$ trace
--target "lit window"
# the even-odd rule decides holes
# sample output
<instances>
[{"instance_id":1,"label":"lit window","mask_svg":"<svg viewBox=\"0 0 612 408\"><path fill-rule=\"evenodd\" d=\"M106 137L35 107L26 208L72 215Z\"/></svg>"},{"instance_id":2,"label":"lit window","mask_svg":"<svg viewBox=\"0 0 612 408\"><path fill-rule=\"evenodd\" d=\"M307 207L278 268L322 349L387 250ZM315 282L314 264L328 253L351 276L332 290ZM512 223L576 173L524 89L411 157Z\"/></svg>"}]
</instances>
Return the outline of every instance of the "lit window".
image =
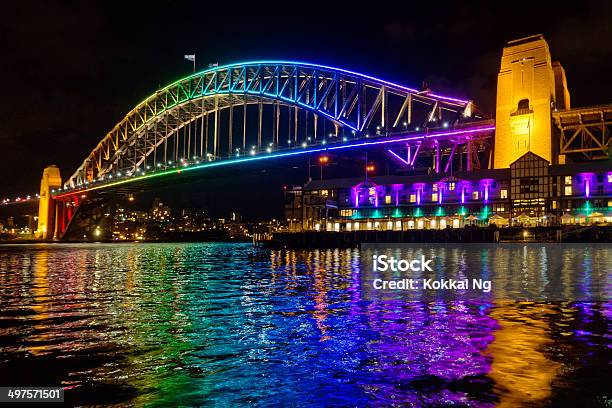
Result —
<instances>
[{"instance_id":1,"label":"lit window","mask_svg":"<svg viewBox=\"0 0 612 408\"><path fill-rule=\"evenodd\" d=\"M569 186L565 186L565 195L567 196L571 196L572 194L572 187L570 184Z\"/></svg>"},{"instance_id":2,"label":"lit window","mask_svg":"<svg viewBox=\"0 0 612 408\"><path fill-rule=\"evenodd\" d=\"M436 202L438 199L438 193L432 193L432 202Z\"/></svg>"},{"instance_id":3,"label":"lit window","mask_svg":"<svg viewBox=\"0 0 612 408\"><path fill-rule=\"evenodd\" d=\"M437 192L438 190L438 186L437 184L433 184L432 191Z\"/></svg>"},{"instance_id":4,"label":"lit window","mask_svg":"<svg viewBox=\"0 0 612 408\"><path fill-rule=\"evenodd\" d=\"M479 198L479 192L477 191L473 191L472 194L472 199L474 200L478 200Z\"/></svg>"},{"instance_id":5,"label":"lit window","mask_svg":"<svg viewBox=\"0 0 612 408\"><path fill-rule=\"evenodd\" d=\"M410 194L410 203L415 203L416 201L416 194Z\"/></svg>"},{"instance_id":6,"label":"lit window","mask_svg":"<svg viewBox=\"0 0 612 408\"><path fill-rule=\"evenodd\" d=\"M354 210L350 209L341 209L340 212L340 216L347 217L353 216L354 212Z\"/></svg>"},{"instance_id":7,"label":"lit window","mask_svg":"<svg viewBox=\"0 0 612 408\"><path fill-rule=\"evenodd\" d=\"M568 184L571 185L572 183L572 176L565 176L565 184L568 185Z\"/></svg>"},{"instance_id":8,"label":"lit window","mask_svg":"<svg viewBox=\"0 0 612 408\"><path fill-rule=\"evenodd\" d=\"M607 179L608 183L612 183L612 173L608 173L607 175Z\"/></svg>"},{"instance_id":9,"label":"lit window","mask_svg":"<svg viewBox=\"0 0 612 408\"><path fill-rule=\"evenodd\" d=\"M386 195L385 198L385 204L391 204L391 197L390 195Z\"/></svg>"},{"instance_id":10,"label":"lit window","mask_svg":"<svg viewBox=\"0 0 612 408\"><path fill-rule=\"evenodd\" d=\"M557 201L552 201L552 209L557 209Z\"/></svg>"},{"instance_id":11,"label":"lit window","mask_svg":"<svg viewBox=\"0 0 612 408\"><path fill-rule=\"evenodd\" d=\"M455 189L455 182L450 182L448 186L449 191L454 191Z\"/></svg>"},{"instance_id":12,"label":"lit window","mask_svg":"<svg viewBox=\"0 0 612 408\"><path fill-rule=\"evenodd\" d=\"M507 189L503 189L500 191L500 195L501 199L507 199L508 195L508 193Z\"/></svg>"},{"instance_id":13,"label":"lit window","mask_svg":"<svg viewBox=\"0 0 612 408\"><path fill-rule=\"evenodd\" d=\"M320 193L321 196L328 196L329 193L328 190L321 190Z\"/></svg>"}]
</instances>

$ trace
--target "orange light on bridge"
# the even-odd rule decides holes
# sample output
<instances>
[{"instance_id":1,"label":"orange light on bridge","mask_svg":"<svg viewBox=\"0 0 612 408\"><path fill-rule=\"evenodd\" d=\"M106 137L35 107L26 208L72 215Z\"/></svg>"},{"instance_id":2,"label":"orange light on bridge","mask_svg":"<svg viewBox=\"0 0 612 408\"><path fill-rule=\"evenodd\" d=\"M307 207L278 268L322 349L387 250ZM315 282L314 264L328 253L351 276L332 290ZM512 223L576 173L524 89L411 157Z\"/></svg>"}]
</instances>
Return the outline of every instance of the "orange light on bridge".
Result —
<instances>
[{"instance_id":1,"label":"orange light on bridge","mask_svg":"<svg viewBox=\"0 0 612 408\"><path fill-rule=\"evenodd\" d=\"M320 164L325 164L329 162L329 156L320 156L319 159L318 158Z\"/></svg>"},{"instance_id":2,"label":"orange light on bridge","mask_svg":"<svg viewBox=\"0 0 612 408\"><path fill-rule=\"evenodd\" d=\"M366 171L368 172L372 172L375 171L375 167L374 164L368 164L366 167Z\"/></svg>"}]
</instances>

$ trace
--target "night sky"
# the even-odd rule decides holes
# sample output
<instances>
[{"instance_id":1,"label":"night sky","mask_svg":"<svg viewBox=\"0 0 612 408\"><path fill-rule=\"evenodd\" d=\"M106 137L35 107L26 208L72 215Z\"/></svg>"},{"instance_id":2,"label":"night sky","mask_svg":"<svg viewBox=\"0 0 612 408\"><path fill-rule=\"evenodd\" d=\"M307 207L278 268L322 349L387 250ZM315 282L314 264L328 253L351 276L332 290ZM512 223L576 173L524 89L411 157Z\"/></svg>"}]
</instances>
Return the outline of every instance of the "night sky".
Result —
<instances>
[{"instance_id":1,"label":"night sky","mask_svg":"<svg viewBox=\"0 0 612 408\"><path fill-rule=\"evenodd\" d=\"M200 70L215 61L221 64L257 59L290 59L319 63L353 70L418 88L424 79L435 92L473 99L484 112L493 114L497 71L502 48L507 40L542 32L550 45L553 59L561 61L566 70L573 106L590 105L612 102L612 2L576 3L570 7L557 2L535 7L532 2L510 2L511 7L432 3L424 1L422 10L407 1L405 7L379 7L376 11L360 9L357 1L347 8L362 15L348 15L340 5L323 9L316 6L322 2L259 3L218 2L214 10L207 1L192 2L108 2L4 1L0 13L0 77L3 93L0 103L0 197L37 192L42 170L48 164L58 164L65 178L71 174L103 136L136 104L160 87L190 73L192 64L182 58L184 54L196 53ZM277 188L280 181L272 177L261 182L270 188Z\"/></svg>"}]
</instances>

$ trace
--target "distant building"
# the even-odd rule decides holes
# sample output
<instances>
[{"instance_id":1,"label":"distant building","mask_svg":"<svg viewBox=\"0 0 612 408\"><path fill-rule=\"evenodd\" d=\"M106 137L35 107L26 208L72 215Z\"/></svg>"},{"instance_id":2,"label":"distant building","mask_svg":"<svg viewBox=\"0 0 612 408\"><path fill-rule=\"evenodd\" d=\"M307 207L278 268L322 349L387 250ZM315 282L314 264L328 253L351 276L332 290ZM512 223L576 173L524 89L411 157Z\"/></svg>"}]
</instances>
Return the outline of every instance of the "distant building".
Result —
<instances>
[{"instance_id":1,"label":"distant building","mask_svg":"<svg viewBox=\"0 0 612 408\"><path fill-rule=\"evenodd\" d=\"M303 228L301 224L303 216L302 211L303 205L302 198L303 190L301 186L295 186L291 189L285 189L285 200L284 211L287 224L289 231L299 231Z\"/></svg>"},{"instance_id":2,"label":"distant building","mask_svg":"<svg viewBox=\"0 0 612 408\"><path fill-rule=\"evenodd\" d=\"M151 209L149 213L152 220L157 221L170 221L171 217L171 211L170 207L163 204L159 198L155 198Z\"/></svg>"}]
</instances>

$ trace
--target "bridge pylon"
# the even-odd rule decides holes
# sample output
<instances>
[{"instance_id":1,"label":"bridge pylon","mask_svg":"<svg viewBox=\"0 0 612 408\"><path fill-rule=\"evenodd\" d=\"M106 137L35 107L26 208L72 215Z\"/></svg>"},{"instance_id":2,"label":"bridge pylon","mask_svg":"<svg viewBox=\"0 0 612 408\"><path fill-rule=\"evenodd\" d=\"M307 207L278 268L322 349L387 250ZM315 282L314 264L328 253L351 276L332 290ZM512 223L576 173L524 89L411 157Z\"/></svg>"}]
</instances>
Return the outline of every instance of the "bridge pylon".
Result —
<instances>
[{"instance_id":1,"label":"bridge pylon","mask_svg":"<svg viewBox=\"0 0 612 408\"><path fill-rule=\"evenodd\" d=\"M496 125L494 157L494 168L505 168L529 151L534 153L553 164L557 164L559 160L558 150L554 141L553 122L552 113L554 109L569 109L570 97L564 70L558 62L553 62L547 43L542 35L538 34L508 42L503 51L497 86Z\"/></svg>"},{"instance_id":2,"label":"bridge pylon","mask_svg":"<svg viewBox=\"0 0 612 408\"><path fill-rule=\"evenodd\" d=\"M41 181L40 190L39 210L38 219L38 227L35 235L38 239L45 240L51 239L54 237L55 229L55 215L56 210L55 201L50 190L60 188L62 182L59 168L55 165L50 165L44 169Z\"/></svg>"}]
</instances>

